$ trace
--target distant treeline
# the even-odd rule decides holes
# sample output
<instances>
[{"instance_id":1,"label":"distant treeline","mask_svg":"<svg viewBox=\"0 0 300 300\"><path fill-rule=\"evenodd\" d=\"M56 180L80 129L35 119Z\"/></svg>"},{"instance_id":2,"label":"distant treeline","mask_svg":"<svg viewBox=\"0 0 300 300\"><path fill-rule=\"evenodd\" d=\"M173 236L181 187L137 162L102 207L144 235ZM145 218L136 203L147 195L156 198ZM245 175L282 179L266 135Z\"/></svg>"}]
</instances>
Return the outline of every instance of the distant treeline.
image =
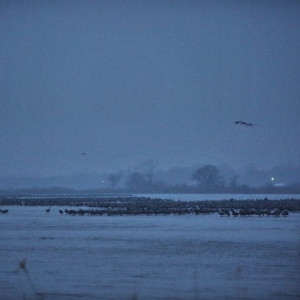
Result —
<instances>
[{"instance_id":1,"label":"distant treeline","mask_svg":"<svg viewBox=\"0 0 300 300\"><path fill-rule=\"evenodd\" d=\"M139 165L130 169L113 172L93 174L76 173L69 175L35 176L4 176L0 177L0 192L5 193L19 191L30 189L49 190L49 193L76 193L79 191L88 190L88 193L92 190L111 193L111 192L140 193L255 193L299 193L300 179L300 166L278 166L267 169L262 169L251 166L246 167L237 171L225 165L218 166L210 165L197 165L186 167L172 167L166 170L159 169L153 160L147 160Z\"/></svg>"},{"instance_id":2,"label":"distant treeline","mask_svg":"<svg viewBox=\"0 0 300 300\"><path fill-rule=\"evenodd\" d=\"M228 181L225 180L218 168L212 165L205 165L192 172L190 176L191 184L184 183L180 184L172 184L162 180L155 179L153 172L133 172L126 176L121 173L114 173L107 175L106 180L109 184L105 187L96 189L88 189L56 187L21 189L6 189L0 190L0 195L37 195L44 194L48 195L55 194L109 194L160 193L199 193L206 194L210 193L229 194L300 194L300 184L283 185L279 186L271 183L258 187L251 187L245 184L238 184L238 176L234 176Z\"/></svg>"}]
</instances>

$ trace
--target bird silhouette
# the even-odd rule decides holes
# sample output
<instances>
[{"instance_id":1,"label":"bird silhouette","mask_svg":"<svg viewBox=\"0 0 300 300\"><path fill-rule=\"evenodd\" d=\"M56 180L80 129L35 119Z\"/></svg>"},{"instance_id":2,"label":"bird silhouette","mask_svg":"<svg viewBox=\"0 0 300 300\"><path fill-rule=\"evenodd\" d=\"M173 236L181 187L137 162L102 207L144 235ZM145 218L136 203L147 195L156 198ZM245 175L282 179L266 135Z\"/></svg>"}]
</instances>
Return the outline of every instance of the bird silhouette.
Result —
<instances>
[{"instance_id":1,"label":"bird silhouette","mask_svg":"<svg viewBox=\"0 0 300 300\"><path fill-rule=\"evenodd\" d=\"M245 122L243 121L235 121L234 123L238 125L242 125L250 127L251 126L257 125L257 124Z\"/></svg>"},{"instance_id":2,"label":"bird silhouette","mask_svg":"<svg viewBox=\"0 0 300 300\"><path fill-rule=\"evenodd\" d=\"M86 156L87 154L84 152L79 155L83 156Z\"/></svg>"}]
</instances>

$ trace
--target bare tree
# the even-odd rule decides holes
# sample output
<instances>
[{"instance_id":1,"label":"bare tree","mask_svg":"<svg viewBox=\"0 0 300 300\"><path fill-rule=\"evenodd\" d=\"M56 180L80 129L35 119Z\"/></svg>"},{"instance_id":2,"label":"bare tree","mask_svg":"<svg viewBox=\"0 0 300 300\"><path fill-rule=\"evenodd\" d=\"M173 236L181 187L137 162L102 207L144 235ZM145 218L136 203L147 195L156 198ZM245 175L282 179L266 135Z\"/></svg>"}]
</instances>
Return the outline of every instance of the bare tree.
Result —
<instances>
[{"instance_id":1,"label":"bare tree","mask_svg":"<svg viewBox=\"0 0 300 300\"><path fill-rule=\"evenodd\" d=\"M218 168L212 165L206 165L194 171L194 172L191 177L192 180L196 181L199 186L202 186L209 189L217 187L222 185L223 183L223 179L219 173L219 172Z\"/></svg>"}]
</instances>

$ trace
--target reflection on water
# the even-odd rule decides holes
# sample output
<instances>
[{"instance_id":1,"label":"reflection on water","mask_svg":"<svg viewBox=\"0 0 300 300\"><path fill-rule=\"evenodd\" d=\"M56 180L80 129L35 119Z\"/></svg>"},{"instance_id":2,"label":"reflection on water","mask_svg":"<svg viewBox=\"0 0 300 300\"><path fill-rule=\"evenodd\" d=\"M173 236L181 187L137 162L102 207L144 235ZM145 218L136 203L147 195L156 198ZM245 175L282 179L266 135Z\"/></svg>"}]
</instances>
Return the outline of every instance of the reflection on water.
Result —
<instances>
[{"instance_id":1,"label":"reflection on water","mask_svg":"<svg viewBox=\"0 0 300 300\"><path fill-rule=\"evenodd\" d=\"M1 216L0 253L2 260L0 272L0 294L6 299L22 299L23 294L28 298L33 297L33 292L24 273L17 269L19 261L27 258L27 269L38 292L43 294L45 299L227 299L247 298L252 299L299 299L300 291L298 284L300 280L300 214L294 212L287 217L246 217L230 218L217 215L201 216L190 215L176 216L100 216L102 217L60 215L58 211L62 207L53 207L48 215L43 207L9 207L9 214Z\"/></svg>"}]
</instances>

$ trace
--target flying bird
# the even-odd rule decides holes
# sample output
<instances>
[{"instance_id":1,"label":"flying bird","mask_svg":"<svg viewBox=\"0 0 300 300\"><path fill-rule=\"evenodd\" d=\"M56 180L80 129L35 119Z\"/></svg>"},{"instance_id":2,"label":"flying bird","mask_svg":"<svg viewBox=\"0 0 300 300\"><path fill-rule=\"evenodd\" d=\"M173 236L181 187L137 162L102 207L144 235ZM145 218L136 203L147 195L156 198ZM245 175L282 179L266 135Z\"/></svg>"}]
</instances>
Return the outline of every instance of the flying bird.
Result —
<instances>
[{"instance_id":1,"label":"flying bird","mask_svg":"<svg viewBox=\"0 0 300 300\"><path fill-rule=\"evenodd\" d=\"M79 155L83 156L86 156L87 154L84 152Z\"/></svg>"},{"instance_id":2,"label":"flying bird","mask_svg":"<svg viewBox=\"0 0 300 300\"><path fill-rule=\"evenodd\" d=\"M257 125L257 124L245 122L243 121L235 121L234 123L238 125L242 125L250 127L251 126Z\"/></svg>"}]
</instances>

